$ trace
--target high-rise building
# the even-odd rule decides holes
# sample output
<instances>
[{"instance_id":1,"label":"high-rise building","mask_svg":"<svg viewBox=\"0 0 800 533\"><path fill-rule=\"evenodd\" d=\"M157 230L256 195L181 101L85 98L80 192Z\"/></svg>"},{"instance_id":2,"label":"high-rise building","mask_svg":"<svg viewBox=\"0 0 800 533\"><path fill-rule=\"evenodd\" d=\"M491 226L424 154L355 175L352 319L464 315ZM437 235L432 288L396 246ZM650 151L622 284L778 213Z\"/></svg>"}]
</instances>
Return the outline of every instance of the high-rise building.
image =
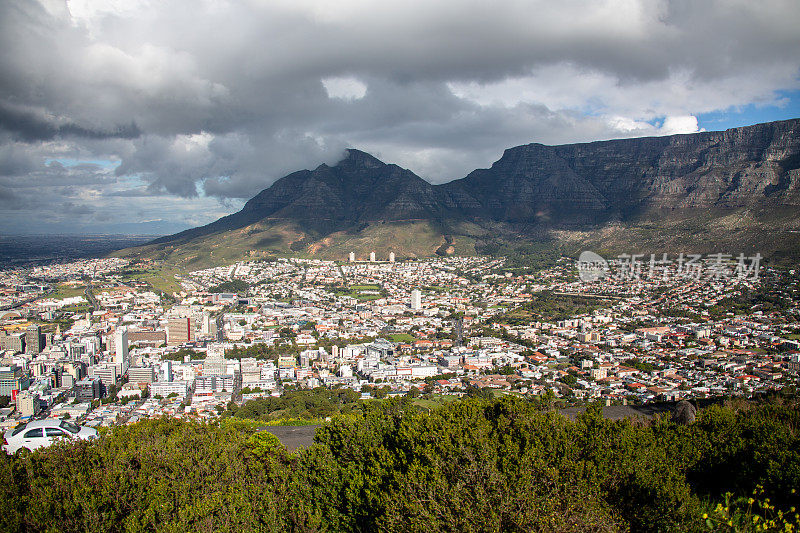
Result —
<instances>
[{"instance_id":1,"label":"high-rise building","mask_svg":"<svg viewBox=\"0 0 800 533\"><path fill-rule=\"evenodd\" d=\"M16 391L18 392L27 389L30 383L29 376L17 365L12 365L7 367L0 367L0 396L12 396L12 391Z\"/></svg>"},{"instance_id":2,"label":"high-rise building","mask_svg":"<svg viewBox=\"0 0 800 533\"><path fill-rule=\"evenodd\" d=\"M119 368L121 375L124 375L127 371L130 364L128 338L128 332L126 327L119 327L115 332L114 341L115 339L115 349L114 362Z\"/></svg>"},{"instance_id":3,"label":"high-rise building","mask_svg":"<svg viewBox=\"0 0 800 533\"><path fill-rule=\"evenodd\" d=\"M355 263L355 254L354 252L350 252L349 255L349 262L353 263L354 261Z\"/></svg>"},{"instance_id":4,"label":"high-rise building","mask_svg":"<svg viewBox=\"0 0 800 533\"><path fill-rule=\"evenodd\" d=\"M172 346L194 341L194 332L192 327L190 318L173 318L168 320L167 331L167 344Z\"/></svg>"},{"instance_id":5,"label":"high-rise building","mask_svg":"<svg viewBox=\"0 0 800 533\"><path fill-rule=\"evenodd\" d=\"M224 329L223 316L219 315L215 317L208 313L203 313L201 325L201 332L202 336L212 338L219 341L221 340Z\"/></svg>"},{"instance_id":6,"label":"high-rise building","mask_svg":"<svg viewBox=\"0 0 800 533\"><path fill-rule=\"evenodd\" d=\"M395 254L394 252L390 252L389 255L389 262L395 262Z\"/></svg>"},{"instance_id":7,"label":"high-rise building","mask_svg":"<svg viewBox=\"0 0 800 533\"><path fill-rule=\"evenodd\" d=\"M410 304L412 310L418 310L422 309L421 298L421 292L415 288L411 293L411 300Z\"/></svg>"},{"instance_id":8,"label":"high-rise building","mask_svg":"<svg viewBox=\"0 0 800 533\"><path fill-rule=\"evenodd\" d=\"M25 341L25 353L32 354L36 354L40 353L42 349L41 328L39 325L31 325L26 328Z\"/></svg>"},{"instance_id":9,"label":"high-rise building","mask_svg":"<svg viewBox=\"0 0 800 533\"><path fill-rule=\"evenodd\" d=\"M166 360L161 363L161 381L169 382L173 381L172 360Z\"/></svg>"},{"instance_id":10,"label":"high-rise building","mask_svg":"<svg viewBox=\"0 0 800 533\"><path fill-rule=\"evenodd\" d=\"M376 262L376 255L374 251L372 252L370 252L370 262Z\"/></svg>"}]
</instances>

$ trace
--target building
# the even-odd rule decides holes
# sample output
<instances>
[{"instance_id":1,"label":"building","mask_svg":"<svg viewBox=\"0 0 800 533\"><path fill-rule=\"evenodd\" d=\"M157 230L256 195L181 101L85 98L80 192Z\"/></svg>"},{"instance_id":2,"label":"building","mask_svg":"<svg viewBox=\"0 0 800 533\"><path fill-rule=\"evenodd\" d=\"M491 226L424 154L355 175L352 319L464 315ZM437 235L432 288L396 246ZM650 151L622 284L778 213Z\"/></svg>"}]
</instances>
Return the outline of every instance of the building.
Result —
<instances>
[{"instance_id":1,"label":"building","mask_svg":"<svg viewBox=\"0 0 800 533\"><path fill-rule=\"evenodd\" d=\"M127 334L129 344L146 344L156 346L166 343L166 332L162 330L157 330L153 331L149 330L128 330Z\"/></svg>"},{"instance_id":2,"label":"building","mask_svg":"<svg viewBox=\"0 0 800 533\"><path fill-rule=\"evenodd\" d=\"M16 401L17 409L22 417L30 417L34 416L40 412L41 405L39 399L39 395L25 391L18 394Z\"/></svg>"},{"instance_id":3,"label":"building","mask_svg":"<svg viewBox=\"0 0 800 533\"><path fill-rule=\"evenodd\" d=\"M166 360L161 363L161 377L160 381L170 382L173 380L172 361L170 360Z\"/></svg>"},{"instance_id":4,"label":"building","mask_svg":"<svg viewBox=\"0 0 800 533\"><path fill-rule=\"evenodd\" d=\"M155 372L153 367L130 367L128 370L128 377L130 383L153 383L155 380Z\"/></svg>"},{"instance_id":5,"label":"building","mask_svg":"<svg viewBox=\"0 0 800 533\"><path fill-rule=\"evenodd\" d=\"M0 396L13 396L13 391L19 392L28 388L30 383L29 376L17 365L13 365L6 367L0 367Z\"/></svg>"},{"instance_id":6,"label":"building","mask_svg":"<svg viewBox=\"0 0 800 533\"><path fill-rule=\"evenodd\" d=\"M204 313L202 318L201 333L204 337L216 339L219 343L222 339L224 331L223 315L213 316L209 313Z\"/></svg>"},{"instance_id":7,"label":"building","mask_svg":"<svg viewBox=\"0 0 800 533\"><path fill-rule=\"evenodd\" d=\"M26 333L18 333L6 334L3 330L0 334L0 347L3 351L8 350L15 352L24 352Z\"/></svg>"},{"instance_id":8,"label":"building","mask_svg":"<svg viewBox=\"0 0 800 533\"><path fill-rule=\"evenodd\" d=\"M227 360L222 356L216 354L207 356L203 364L203 374L207 376L218 375L222 375L226 373L227 365Z\"/></svg>"},{"instance_id":9,"label":"building","mask_svg":"<svg viewBox=\"0 0 800 533\"><path fill-rule=\"evenodd\" d=\"M350 252L349 255L349 262L353 263L354 261L355 263L355 256L354 252Z\"/></svg>"},{"instance_id":10,"label":"building","mask_svg":"<svg viewBox=\"0 0 800 533\"><path fill-rule=\"evenodd\" d=\"M394 252L390 252L389 257L389 262L395 262L395 254Z\"/></svg>"},{"instance_id":11,"label":"building","mask_svg":"<svg viewBox=\"0 0 800 533\"><path fill-rule=\"evenodd\" d=\"M422 309L421 298L421 292L415 288L411 293L411 298L410 305L412 310L418 310Z\"/></svg>"},{"instance_id":12,"label":"building","mask_svg":"<svg viewBox=\"0 0 800 533\"><path fill-rule=\"evenodd\" d=\"M40 325L31 325L26 328L25 337L25 353L32 354L39 354L43 347L41 329Z\"/></svg>"},{"instance_id":13,"label":"building","mask_svg":"<svg viewBox=\"0 0 800 533\"><path fill-rule=\"evenodd\" d=\"M96 365L90 368L90 375L100 379L102 384L106 390L110 387L117 385L120 376L119 371L116 365ZM104 392L101 388L101 392Z\"/></svg>"},{"instance_id":14,"label":"building","mask_svg":"<svg viewBox=\"0 0 800 533\"><path fill-rule=\"evenodd\" d=\"M127 371L130 364L128 337L128 333L127 328L121 327L116 330L114 335L115 345L114 363L119 369L121 375L124 375Z\"/></svg>"},{"instance_id":15,"label":"building","mask_svg":"<svg viewBox=\"0 0 800 533\"><path fill-rule=\"evenodd\" d=\"M95 377L87 377L77 382L76 395L76 399L80 401L91 401L100 398L101 394L101 383L99 378Z\"/></svg>"},{"instance_id":16,"label":"building","mask_svg":"<svg viewBox=\"0 0 800 533\"><path fill-rule=\"evenodd\" d=\"M185 397L187 394L189 386L187 381L174 381L170 382L156 382L151 384L150 387L151 396L158 397L167 398L170 394L174 394L181 398Z\"/></svg>"},{"instance_id":17,"label":"building","mask_svg":"<svg viewBox=\"0 0 800 533\"><path fill-rule=\"evenodd\" d=\"M167 331L167 345L174 346L194 341L194 332L190 318L173 318L168 320Z\"/></svg>"},{"instance_id":18,"label":"building","mask_svg":"<svg viewBox=\"0 0 800 533\"><path fill-rule=\"evenodd\" d=\"M376 262L376 254L373 250L373 252L370 252L370 262Z\"/></svg>"}]
</instances>

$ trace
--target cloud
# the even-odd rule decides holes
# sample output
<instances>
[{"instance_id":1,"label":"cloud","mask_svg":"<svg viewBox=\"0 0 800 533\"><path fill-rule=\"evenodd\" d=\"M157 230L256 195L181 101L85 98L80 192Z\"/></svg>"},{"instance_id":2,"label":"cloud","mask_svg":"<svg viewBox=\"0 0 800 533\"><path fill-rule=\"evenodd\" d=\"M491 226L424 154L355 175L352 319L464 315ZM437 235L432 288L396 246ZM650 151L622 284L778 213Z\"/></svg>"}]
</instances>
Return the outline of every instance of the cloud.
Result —
<instances>
[{"instance_id":1,"label":"cloud","mask_svg":"<svg viewBox=\"0 0 800 533\"><path fill-rule=\"evenodd\" d=\"M50 140L56 137L67 137L71 136L95 139L115 138L130 139L135 138L142 134L134 121L127 125L119 125L110 130L104 130L85 127L69 121L57 121L38 116L34 113L18 110L0 105L0 128L12 134L14 138L28 142Z\"/></svg>"},{"instance_id":2,"label":"cloud","mask_svg":"<svg viewBox=\"0 0 800 533\"><path fill-rule=\"evenodd\" d=\"M532 142L557 143L698 131L698 115L750 105L781 105L786 91L800 90L800 7L792 0L692 2L688 0L504 1L455 0L390 2L299 0L256 2L245 0L108 0L33 1L0 3L0 186L16 195L15 204L43 211L45 201L65 200L95 208L89 219L113 208L122 216L155 218L151 204L169 210L172 222L202 221L230 210L288 172L334 162L346 146L362 148L438 182L461 177L473 168L488 166L509 146ZM116 169L59 167L44 162L58 158L120 162ZM0 225L23 224L7 202L0 204Z\"/></svg>"},{"instance_id":3,"label":"cloud","mask_svg":"<svg viewBox=\"0 0 800 533\"><path fill-rule=\"evenodd\" d=\"M337 98L345 100L358 100L364 97L368 86L356 78L350 77L331 77L320 80L322 83L327 93L330 98Z\"/></svg>"}]
</instances>

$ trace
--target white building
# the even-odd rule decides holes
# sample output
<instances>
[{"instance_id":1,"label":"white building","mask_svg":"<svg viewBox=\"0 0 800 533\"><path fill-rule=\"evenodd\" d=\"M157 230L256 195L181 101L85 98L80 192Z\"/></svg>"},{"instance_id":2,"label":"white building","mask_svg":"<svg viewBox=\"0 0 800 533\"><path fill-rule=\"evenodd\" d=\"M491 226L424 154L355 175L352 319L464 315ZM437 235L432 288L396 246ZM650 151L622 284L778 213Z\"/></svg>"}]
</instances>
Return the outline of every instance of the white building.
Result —
<instances>
[{"instance_id":1,"label":"white building","mask_svg":"<svg viewBox=\"0 0 800 533\"><path fill-rule=\"evenodd\" d=\"M158 396L165 398L170 394L175 393L177 396L182 398L186 396L188 388L188 382L184 381L174 381L170 382L157 382L150 384L151 396Z\"/></svg>"},{"instance_id":2,"label":"white building","mask_svg":"<svg viewBox=\"0 0 800 533\"><path fill-rule=\"evenodd\" d=\"M349 262L351 263L355 262L355 256L354 252L350 252L349 255Z\"/></svg>"},{"instance_id":3,"label":"white building","mask_svg":"<svg viewBox=\"0 0 800 533\"><path fill-rule=\"evenodd\" d=\"M415 288L411 293L411 300L410 304L412 310L418 310L422 309L421 298L421 292Z\"/></svg>"},{"instance_id":4,"label":"white building","mask_svg":"<svg viewBox=\"0 0 800 533\"><path fill-rule=\"evenodd\" d=\"M124 375L127 371L130 364L127 327L120 327L115 332L115 348L114 363L118 366L121 375Z\"/></svg>"},{"instance_id":5,"label":"white building","mask_svg":"<svg viewBox=\"0 0 800 533\"><path fill-rule=\"evenodd\" d=\"M394 252L390 252L389 257L389 262L395 262L395 254Z\"/></svg>"},{"instance_id":6,"label":"white building","mask_svg":"<svg viewBox=\"0 0 800 533\"><path fill-rule=\"evenodd\" d=\"M376 255L374 251L372 252L370 252L370 262L376 262Z\"/></svg>"}]
</instances>

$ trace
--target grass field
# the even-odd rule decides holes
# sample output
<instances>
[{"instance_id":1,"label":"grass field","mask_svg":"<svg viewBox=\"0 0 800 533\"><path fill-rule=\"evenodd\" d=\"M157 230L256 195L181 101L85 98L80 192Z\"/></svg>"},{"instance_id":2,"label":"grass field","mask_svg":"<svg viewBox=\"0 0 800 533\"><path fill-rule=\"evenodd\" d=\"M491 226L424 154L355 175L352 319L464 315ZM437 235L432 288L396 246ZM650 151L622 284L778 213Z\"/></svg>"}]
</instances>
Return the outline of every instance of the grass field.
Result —
<instances>
[{"instance_id":1,"label":"grass field","mask_svg":"<svg viewBox=\"0 0 800 533\"><path fill-rule=\"evenodd\" d=\"M55 292L47 296L53 299L60 300L77 296L84 296L85 285L72 286L65 284L58 284L55 288Z\"/></svg>"},{"instance_id":2,"label":"grass field","mask_svg":"<svg viewBox=\"0 0 800 533\"><path fill-rule=\"evenodd\" d=\"M430 399L426 398L418 398L414 399L413 404L423 408L430 409L435 409L439 407L444 404L455 401L459 398L453 395L441 395L437 394L432 396Z\"/></svg>"},{"instance_id":3,"label":"grass field","mask_svg":"<svg viewBox=\"0 0 800 533\"><path fill-rule=\"evenodd\" d=\"M157 263L146 270L129 275L125 279L145 282L152 286L155 290L166 292L170 294L181 291L182 289L179 282L174 278L175 274L181 273L181 269L170 264L166 263Z\"/></svg>"},{"instance_id":4,"label":"grass field","mask_svg":"<svg viewBox=\"0 0 800 533\"><path fill-rule=\"evenodd\" d=\"M412 335L404 333L393 334L389 335L389 339L393 342L412 342L416 339Z\"/></svg>"}]
</instances>

